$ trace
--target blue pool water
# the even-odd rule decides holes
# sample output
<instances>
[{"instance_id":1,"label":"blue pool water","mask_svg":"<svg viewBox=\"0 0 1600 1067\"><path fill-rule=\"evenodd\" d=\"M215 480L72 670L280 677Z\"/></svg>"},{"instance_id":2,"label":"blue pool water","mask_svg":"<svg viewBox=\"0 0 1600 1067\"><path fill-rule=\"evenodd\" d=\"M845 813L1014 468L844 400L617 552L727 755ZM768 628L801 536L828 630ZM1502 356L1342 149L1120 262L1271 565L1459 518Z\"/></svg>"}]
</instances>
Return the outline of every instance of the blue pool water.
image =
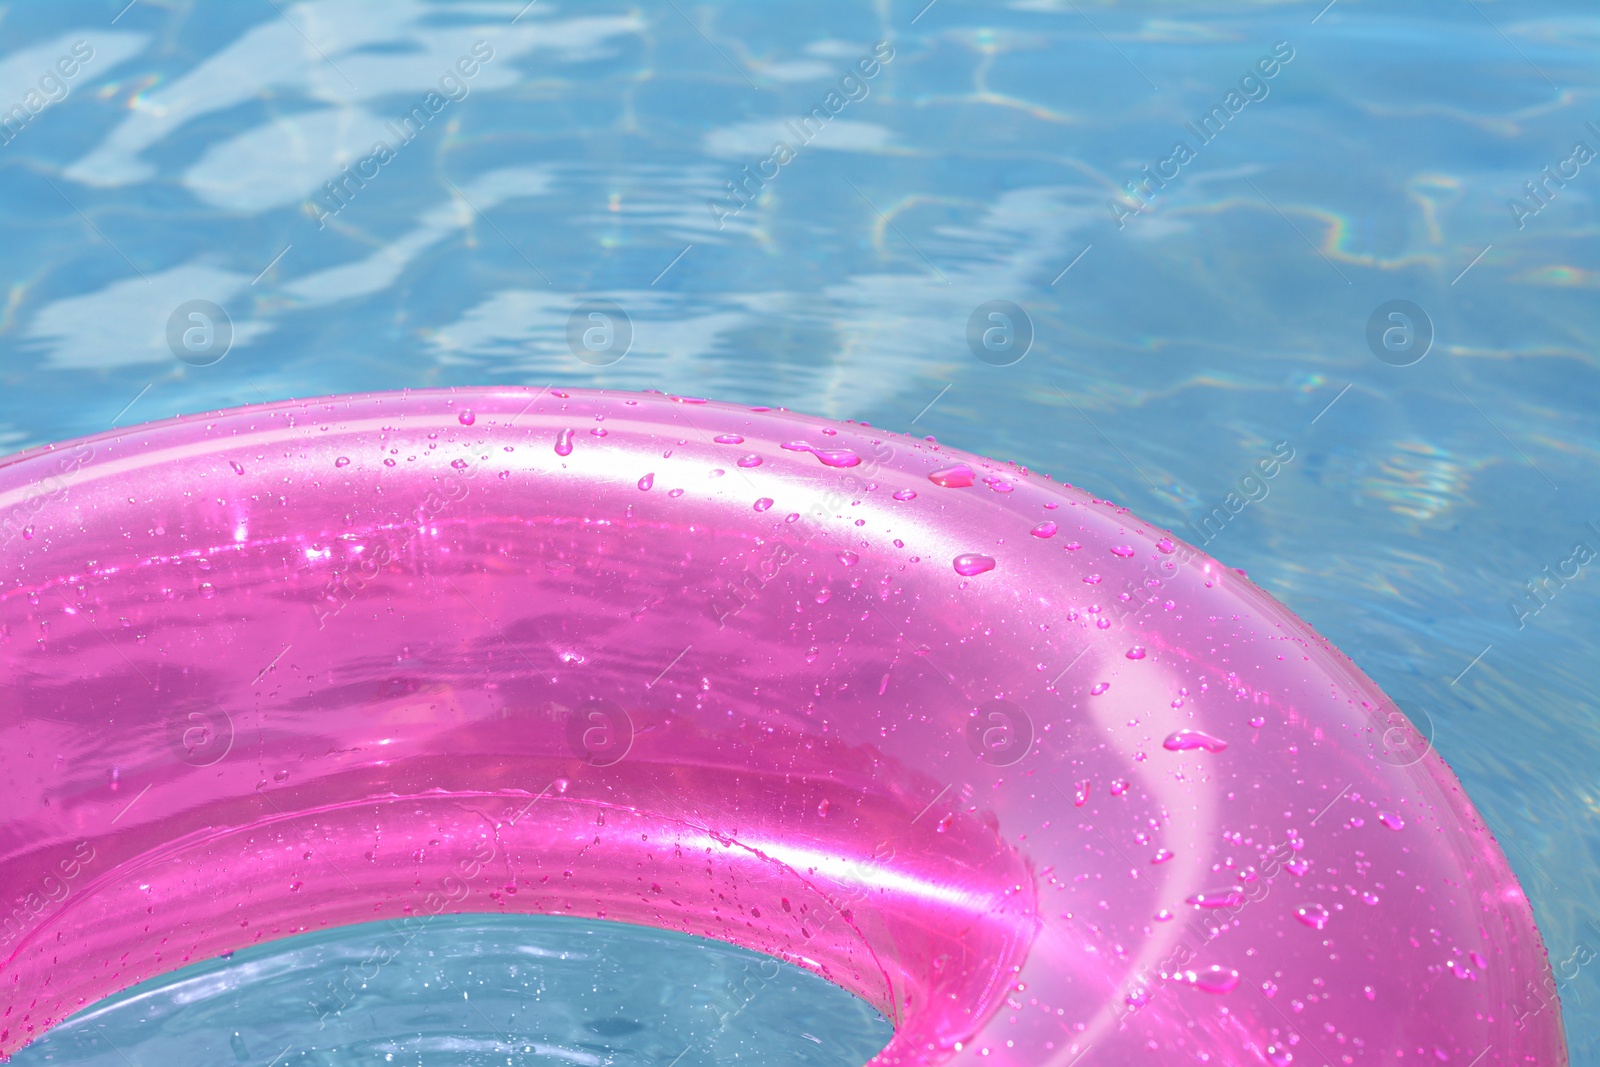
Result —
<instances>
[{"instance_id":1,"label":"blue pool water","mask_svg":"<svg viewBox=\"0 0 1600 1067\"><path fill-rule=\"evenodd\" d=\"M13 449L171 415L292 396L483 383L655 388L865 420L1054 472L1172 528L1250 575L1337 644L1419 720L1499 836L1532 901L1559 976L1574 1063L1600 1063L1600 964L1577 962L1600 950L1600 732L1593 698L1600 660L1599 586L1574 546L1600 550L1599 168L1600 100L1600 14L1578 2L1099 4L1086 0L568 4L556 1L239 3L56 2L0 8L0 449ZM1228 501L1257 459L1284 443L1294 454L1279 476ZM723 949L640 948L660 973L689 954L713 974ZM451 1035L479 1026L449 995L429 1008ZM831 990L795 987L787 1012L834 1011ZM377 934L364 928L329 937L321 951L361 954ZM138 1012L107 1010L102 1025L135 1041ZM665 1022L628 1040L664 1050L679 1035ZM105 1054L64 1035L53 1063ZM269 1025L253 1000L233 1029ZM645 1021L644 1008L619 1000L615 1017ZM625 985L617 996L660 997L661 988ZM579 1027L543 1040L575 1049ZM419 1031L390 1015L393 1042Z\"/></svg>"},{"instance_id":2,"label":"blue pool water","mask_svg":"<svg viewBox=\"0 0 1600 1067\"><path fill-rule=\"evenodd\" d=\"M413 934L397 922L380 922L258 945L142 984L74 1017L12 1058L13 1067L61 1064L117 1066L153 1063L312 1067L382 1064L477 1067L529 1063L604 1065L783 1063L820 1067L859 1067L890 1039L891 1025L862 1001L810 973L722 943L624 924L547 917L534 921L485 916L440 916Z\"/></svg>"}]
</instances>

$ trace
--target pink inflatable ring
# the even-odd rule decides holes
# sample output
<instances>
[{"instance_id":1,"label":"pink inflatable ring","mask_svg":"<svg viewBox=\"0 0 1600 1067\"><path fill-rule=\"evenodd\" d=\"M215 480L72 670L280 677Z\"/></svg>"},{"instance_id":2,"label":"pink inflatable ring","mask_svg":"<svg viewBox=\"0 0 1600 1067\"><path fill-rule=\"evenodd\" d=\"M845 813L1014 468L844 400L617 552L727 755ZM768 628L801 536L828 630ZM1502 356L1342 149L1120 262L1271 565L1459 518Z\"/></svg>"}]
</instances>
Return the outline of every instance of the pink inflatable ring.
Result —
<instances>
[{"instance_id":1,"label":"pink inflatable ring","mask_svg":"<svg viewBox=\"0 0 1600 1067\"><path fill-rule=\"evenodd\" d=\"M1243 576L1093 495L1020 468L870 427L671 396L503 388L374 395L275 404L169 421L19 454L0 466L6 714L0 757L0 1053L12 1052L73 1011L140 980L253 943L336 925L455 912L562 914L646 924L734 942L812 970L868 1000L896 1026L882 1064L1565 1064L1558 1006L1517 1018L1526 988L1551 979L1525 894L1449 769L1356 666Z\"/></svg>"}]
</instances>

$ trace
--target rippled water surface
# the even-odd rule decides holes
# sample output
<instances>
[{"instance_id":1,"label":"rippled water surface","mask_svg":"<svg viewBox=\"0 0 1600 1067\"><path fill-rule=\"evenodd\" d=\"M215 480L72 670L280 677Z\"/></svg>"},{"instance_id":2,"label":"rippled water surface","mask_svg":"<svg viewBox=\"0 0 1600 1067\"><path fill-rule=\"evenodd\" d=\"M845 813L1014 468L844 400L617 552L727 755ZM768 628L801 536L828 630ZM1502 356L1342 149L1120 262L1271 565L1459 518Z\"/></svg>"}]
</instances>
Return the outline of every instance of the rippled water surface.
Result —
<instances>
[{"instance_id":1,"label":"rippled water surface","mask_svg":"<svg viewBox=\"0 0 1600 1067\"><path fill-rule=\"evenodd\" d=\"M266 943L147 982L85 1011L13 1057L13 1067L49 1064L205 1063L329 1067L373 1063L489 1065L534 1063L600 1065L788 1063L819 1067L856 1067L881 1049L891 1035L888 1022L858 998L803 970L718 942L630 925L552 917L440 916L414 931L397 922L373 923Z\"/></svg>"},{"instance_id":2,"label":"rippled water surface","mask_svg":"<svg viewBox=\"0 0 1600 1067\"><path fill-rule=\"evenodd\" d=\"M171 415L295 395L488 383L653 388L859 419L1050 470L1168 526L1253 577L1340 646L1427 729L1501 839L1534 904L1562 986L1574 1063L1600 1063L1600 963L1578 963L1600 947L1600 735L1594 704L1600 609L1584 552L1600 552L1599 377L1600 18L1591 4L1477 2L1100 5L1086 0L878 3L496 2L56 3L0 6L0 382L0 448L13 449ZM680 1034L662 998L692 998L698 979L620 983L604 1017L639 1021L638 1034L595 1032L598 1017L551 1003L550 1047L669 1062ZM451 993L436 1001L438 1040L489 1063L499 1039ZM704 946L653 950L652 964L720 974L738 954ZM749 1025L790 1033L835 994L815 988ZM114 1063L76 1027L28 1055ZM276 1010L245 998L261 1029L239 1062L268 1062ZM363 929L295 953L362 953ZM487 929L464 923L430 949L438 960ZM1250 473L1276 447L1293 455L1271 481ZM181 1041L187 1023L159 1038L168 1057L198 1061ZM126 1005L104 1016L147 1041ZM533 943L610 934L535 931ZM208 964L224 987L245 973ZM832 1051L796 1042L818 1064Z\"/></svg>"}]
</instances>

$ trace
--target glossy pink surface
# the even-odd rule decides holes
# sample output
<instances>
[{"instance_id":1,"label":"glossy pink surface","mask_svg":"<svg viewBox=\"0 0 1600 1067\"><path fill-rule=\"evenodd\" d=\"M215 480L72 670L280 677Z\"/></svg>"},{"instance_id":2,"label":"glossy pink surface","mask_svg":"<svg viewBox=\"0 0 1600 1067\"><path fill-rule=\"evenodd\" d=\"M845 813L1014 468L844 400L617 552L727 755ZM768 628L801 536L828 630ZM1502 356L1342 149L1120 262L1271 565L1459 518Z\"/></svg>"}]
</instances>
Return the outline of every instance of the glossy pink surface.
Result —
<instances>
[{"instance_id":1,"label":"glossy pink surface","mask_svg":"<svg viewBox=\"0 0 1600 1067\"><path fill-rule=\"evenodd\" d=\"M645 923L732 941L808 967L870 1000L897 1025L882 1062L1018 1064L1565 1063L1558 1007L1518 1020L1512 1006L1550 974L1524 893L1448 768L1356 667L1248 580L1106 502L1024 470L872 427L653 395L506 388L298 401L172 421L15 456L0 467L4 568L0 737L0 1051L10 1052L81 1006L142 979L252 942L325 926L445 910L559 913Z\"/></svg>"}]
</instances>

